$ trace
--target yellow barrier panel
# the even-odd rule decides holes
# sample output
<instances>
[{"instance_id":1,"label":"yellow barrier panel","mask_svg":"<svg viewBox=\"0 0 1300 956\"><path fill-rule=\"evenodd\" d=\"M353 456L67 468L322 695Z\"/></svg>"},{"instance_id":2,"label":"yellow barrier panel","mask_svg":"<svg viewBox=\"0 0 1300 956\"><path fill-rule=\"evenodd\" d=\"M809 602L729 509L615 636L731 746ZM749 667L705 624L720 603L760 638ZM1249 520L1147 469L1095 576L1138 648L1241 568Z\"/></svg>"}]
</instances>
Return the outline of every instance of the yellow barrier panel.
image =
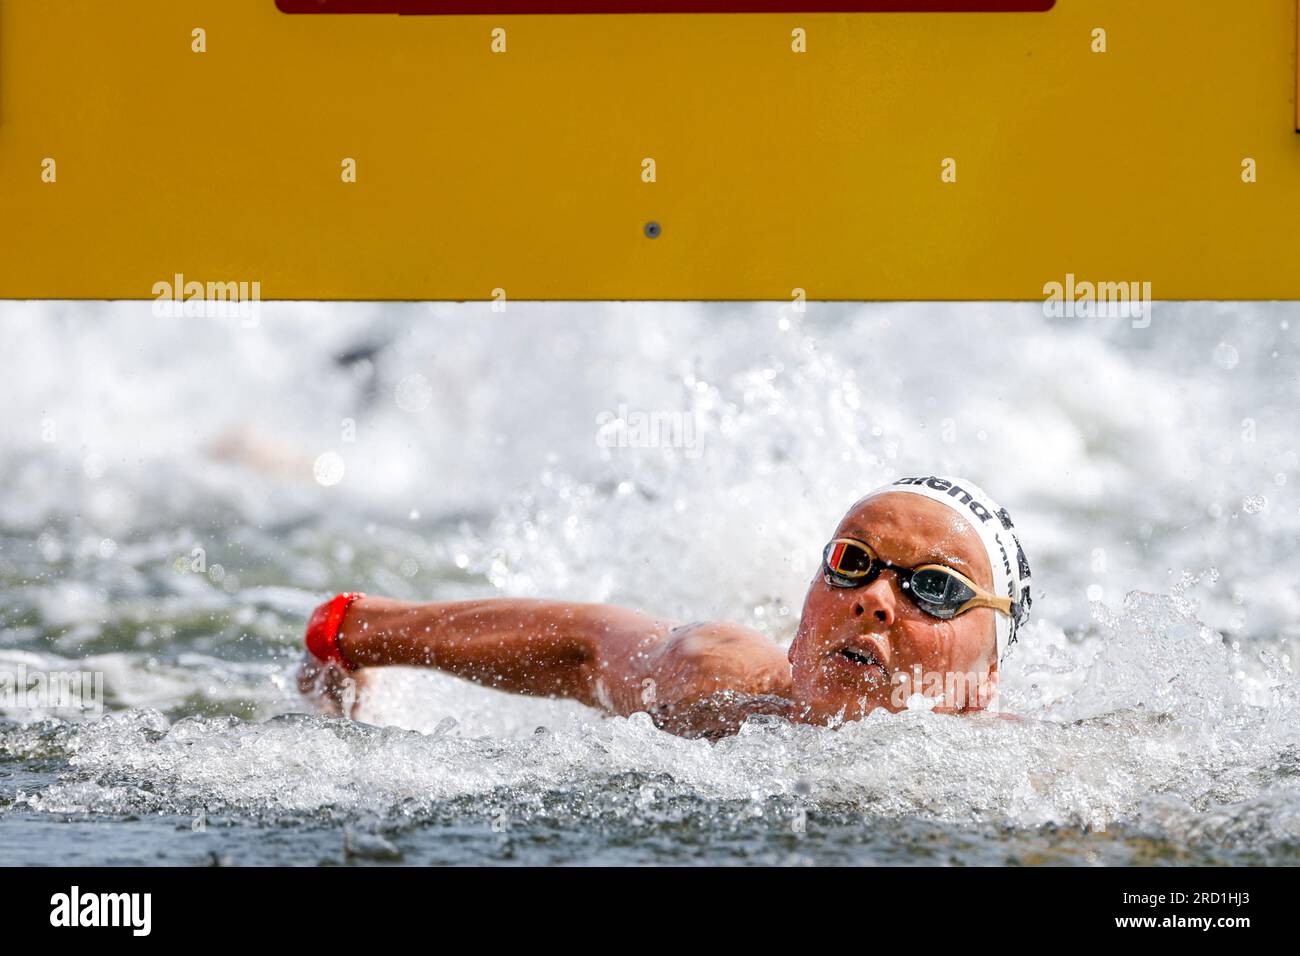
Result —
<instances>
[{"instance_id":1,"label":"yellow barrier panel","mask_svg":"<svg viewBox=\"0 0 1300 956\"><path fill-rule=\"evenodd\" d=\"M1300 172L1296 0L1059 0L1049 12L423 16L287 14L270 0L0 0L0 297L152 298L160 281L259 282L261 297L346 299L509 298L788 298L796 288L817 299L1037 299L1049 282L1149 282L1155 298L1300 298Z\"/></svg>"}]
</instances>

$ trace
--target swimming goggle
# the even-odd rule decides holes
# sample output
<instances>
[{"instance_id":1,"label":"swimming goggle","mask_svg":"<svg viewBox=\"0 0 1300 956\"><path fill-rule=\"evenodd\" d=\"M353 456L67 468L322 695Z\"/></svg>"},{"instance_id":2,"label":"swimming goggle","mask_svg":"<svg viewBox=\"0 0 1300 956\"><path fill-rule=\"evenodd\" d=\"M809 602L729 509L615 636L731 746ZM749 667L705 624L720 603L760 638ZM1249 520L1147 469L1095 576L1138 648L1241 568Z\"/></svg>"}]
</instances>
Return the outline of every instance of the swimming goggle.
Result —
<instances>
[{"instance_id":1,"label":"swimming goggle","mask_svg":"<svg viewBox=\"0 0 1300 956\"><path fill-rule=\"evenodd\" d=\"M921 610L930 615L945 620L951 619L973 608L988 607L1014 618L1019 618L1020 606L1007 597L1000 597L981 588L963 574L942 565L929 564L911 568L903 567L881 559L868 545L855 539L836 538L826 546L823 557L823 571L827 583L837 588L856 588L870 585L884 569L894 570L901 587Z\"/></svg>"}]
</instances>

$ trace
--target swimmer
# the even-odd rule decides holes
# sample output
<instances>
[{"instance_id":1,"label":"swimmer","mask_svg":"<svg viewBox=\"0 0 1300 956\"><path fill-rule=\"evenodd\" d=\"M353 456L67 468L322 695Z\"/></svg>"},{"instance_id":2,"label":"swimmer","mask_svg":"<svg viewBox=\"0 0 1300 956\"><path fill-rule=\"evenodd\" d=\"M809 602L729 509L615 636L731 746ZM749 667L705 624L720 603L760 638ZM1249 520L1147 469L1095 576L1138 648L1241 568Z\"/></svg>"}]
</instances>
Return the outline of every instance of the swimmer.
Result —
<instances>
[{"instance_id":1,"label":"swimmer","mask_svg":"<svg viewBox=\"0 0 1300 956\"><path fill-rule=\"evenodd\" d=\"M765 635L723 620L682 624L614 606L511 598L417 604L358 594L339 595L316 610L309 624L298 686L327 712L351 715L352 703L364 690L367 671L382 666L430 667L509 693L573 699L612 715L648 714L660 729L683 736L715 738L735 733L748 716L771 713L792 721L834 726L883 707L891 712L917 706L956 714L990 709L995 703L999 666L1030 609L1030 571L1009 515L973 483L946 476L903 478L872 492L853 505L830 537L806 597L797 631L787 653Z\"/></svg>"}]
</instances>

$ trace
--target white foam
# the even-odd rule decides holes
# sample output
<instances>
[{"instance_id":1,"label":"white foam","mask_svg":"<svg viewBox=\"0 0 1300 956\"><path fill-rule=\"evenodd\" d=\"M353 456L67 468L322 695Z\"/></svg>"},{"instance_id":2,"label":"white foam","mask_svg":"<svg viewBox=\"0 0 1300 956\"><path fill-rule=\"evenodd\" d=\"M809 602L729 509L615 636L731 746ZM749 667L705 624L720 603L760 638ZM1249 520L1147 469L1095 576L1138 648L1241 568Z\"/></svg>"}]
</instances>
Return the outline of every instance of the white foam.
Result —
<instances>
[{"instance_id":1,"label":"white foam","mask_svg":"<svg viewBox=\"0 0 1300 956\"><path fill-rule=\"evenodd\" d=\"M36 726L7 735L7 747L49 747L72 756L74 777L24 797L25 804L58 811L231 805L252 810L384 809L452 800L506 799L518 811L546 789L586 788L592 799L627 772L708 801L794 796L871 813L969 820L1140 825L1243 835L1268 806L1292 821L1297 727L1294 674L1300 598L1292 567L1300 525L1294 424L1295 306L1163 306L1149 331L1094 320L1048 321L1035 306L813 306L805 317L773 305L513 305L503 318L480 306L265 305L258 329L205 320L153 321L144 305L7 304L0 312L10 404L1 420L0 577L15 616L0 645L53 662L95 659L116 702L137 710L49 732ZM716 746L657 733L643 718L605 720L573 704L510 697L433 674L384 672L362 716L388 729L308 718L270 719L300 707L290 678L303 618L319 591L358 588L415 599L512 594L613 601L684 619L731 618L788 642L824 540L848 502L883 481L922 470L969 474L1012 511L1035 571L1036 612L1004 674L1004 695L1025 722L882 714L838 731L759 724ZM623 406L696 415L699 448L601 448L597 417ZM346 463L342 481L326 488L313 479L312 462L329 451ZM188 701L257 718L165 720ZM374 359L339 367L331 356L360 344L389 341ZM175 569L197 546L224 575ZM1221 806L1243 807L1237 823L1213 823ZM1231 369L1214 359L1223 340L1238 354ZM1252 514L1240 503L1260 494L1270 505ZM397 389L420 375L419 402Z\"/></svg>"}]
</instances>

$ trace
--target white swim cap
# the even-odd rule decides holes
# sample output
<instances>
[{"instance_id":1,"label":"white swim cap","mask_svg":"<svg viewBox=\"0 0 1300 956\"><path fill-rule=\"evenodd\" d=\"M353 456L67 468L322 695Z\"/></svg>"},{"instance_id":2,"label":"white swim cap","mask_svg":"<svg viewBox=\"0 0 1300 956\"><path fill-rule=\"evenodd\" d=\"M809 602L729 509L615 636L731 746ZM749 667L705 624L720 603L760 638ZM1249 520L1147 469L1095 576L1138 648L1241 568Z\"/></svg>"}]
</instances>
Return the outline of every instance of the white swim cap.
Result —
<instances>
[{"instance_id":1,"label":"white swim cap","mask_svg":"<svg viewBox=\"0 0 1300 956\"><path fill-rule=\"evenodd\" d=\"M994 580L993 593L1009 597L1013 603L1011 616L995 613L998 660L1003 660L1010 645L1016 642L1018 628L1028 619L1031 602L1031 573L1025 554L1013 529L1010 514L974 483L951 476L904 477L873 491L866 497L892 492L917 494L946 505L959 514L975 529L987 553Z\"/></svg>"}]
</instances>

